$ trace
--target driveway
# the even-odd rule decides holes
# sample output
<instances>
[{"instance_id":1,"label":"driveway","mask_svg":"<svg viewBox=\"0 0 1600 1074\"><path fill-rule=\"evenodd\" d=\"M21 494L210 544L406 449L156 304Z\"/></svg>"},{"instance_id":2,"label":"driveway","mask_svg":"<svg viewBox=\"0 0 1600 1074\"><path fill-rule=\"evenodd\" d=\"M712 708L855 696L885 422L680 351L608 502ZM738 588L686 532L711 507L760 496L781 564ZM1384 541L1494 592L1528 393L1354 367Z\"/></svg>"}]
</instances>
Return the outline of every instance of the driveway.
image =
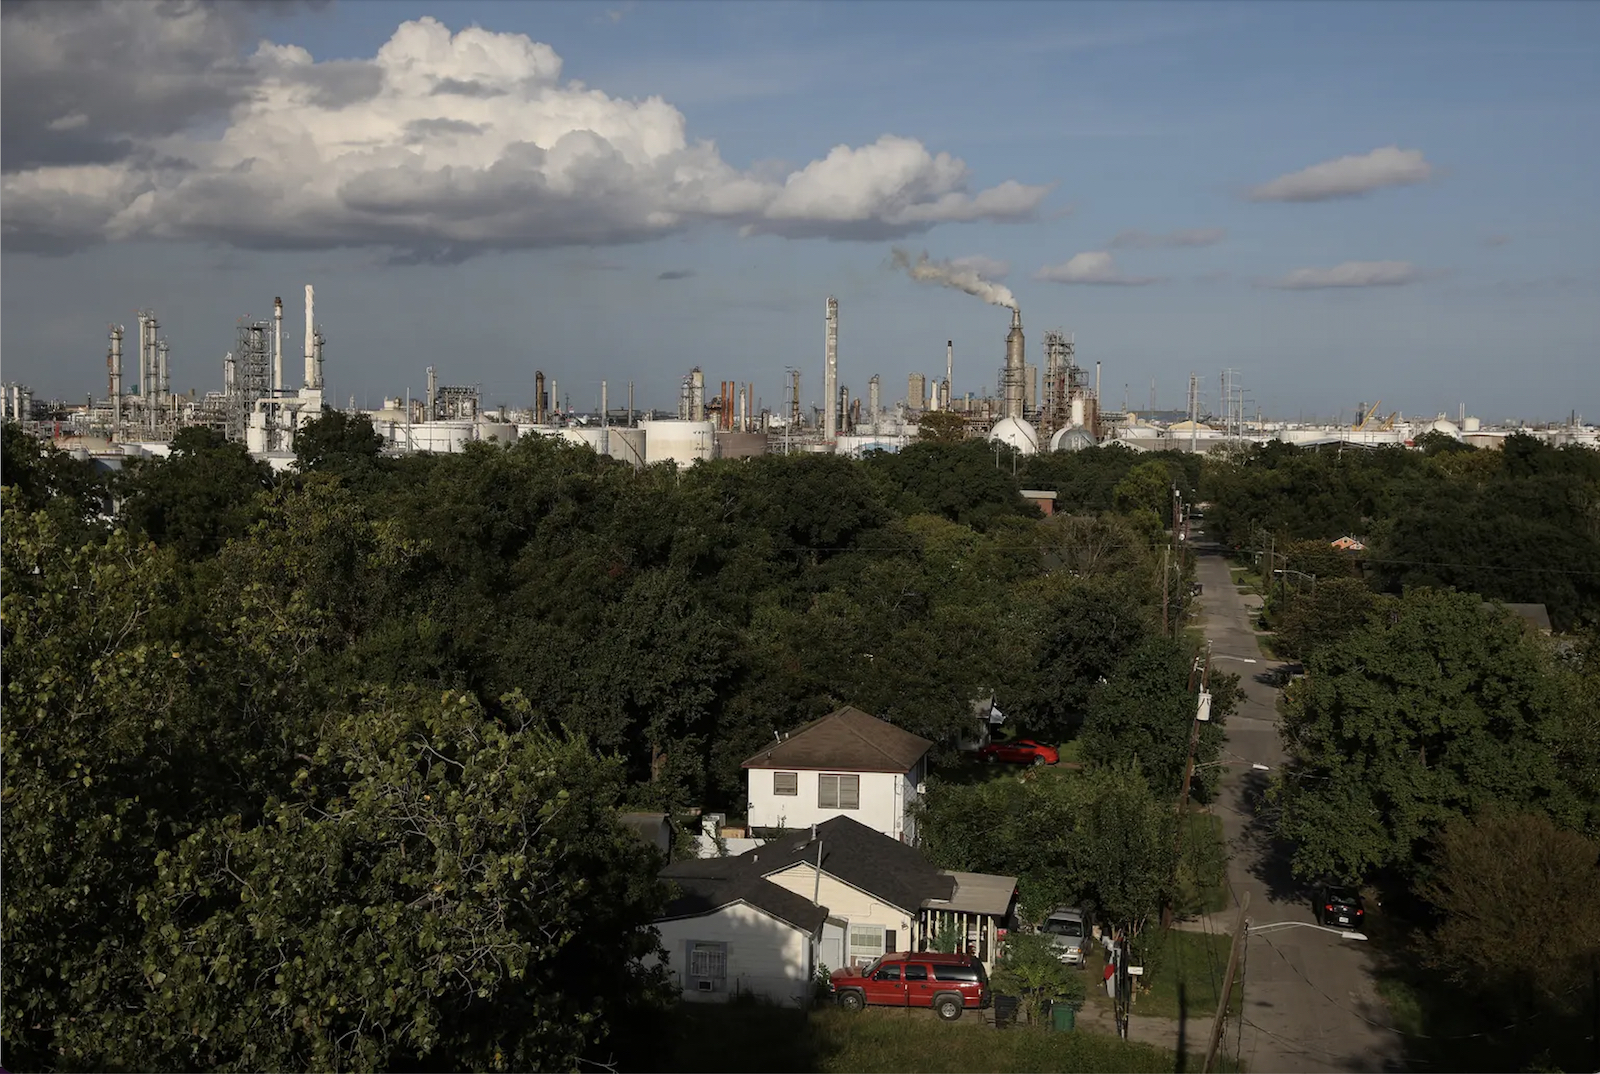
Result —
<instances>
[{"instance_id":1,"label":"driveway","mask_svg":"<svg viewBox=\"0 0 1600 1074\"><path fill-rule=\"evenodd\" d=\"M1389 1014L1373 988L1370 955L1364 943L1299 926L1250 936L1242 956L1244 971L1243 1025L1231 1021L1226 1030L1226 1052L1235 1052L1251 1071L1375 1071L1403 1069L1400 1037L1385 1028ZM1204 633L1212 648L1213 671L1240 674L1244 697L1237 713L1228 719L1224 759L1228 761L1215 809L1230 847L1229 877L1233 907L1211 919L1231 932L1243 892L1249 892L1248 920L1255 926L1288 921L1314 924L1309 889L1293 880L1288 868L1288 848L1275 840L1257 810L1270 773L1252 770L1253 762L1279 769L1284 757L1278 733L1277 687L1256 677L1270 678L1279 665L1262 657L1246 597L1239 593L1220 550L1197 544L1197 579L1204 586L1199 602Z\"/></svg>"}]
</instances>

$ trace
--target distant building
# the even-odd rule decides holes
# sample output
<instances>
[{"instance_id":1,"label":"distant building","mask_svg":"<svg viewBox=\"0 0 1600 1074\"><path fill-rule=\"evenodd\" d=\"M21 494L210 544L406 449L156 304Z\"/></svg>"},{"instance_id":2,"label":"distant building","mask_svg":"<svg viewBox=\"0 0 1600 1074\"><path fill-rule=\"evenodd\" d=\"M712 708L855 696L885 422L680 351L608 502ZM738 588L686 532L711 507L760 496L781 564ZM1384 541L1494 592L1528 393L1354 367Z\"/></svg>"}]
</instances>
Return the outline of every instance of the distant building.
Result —
<instances>
[{"instance_id":1,"label":"distant building","mask_svg":"<svg viewBox=\"0 0 1600 1074\"><path fill-rule=\"evenodd\" d=\"M1365 544L1356 538L1351 536L1344 536L1331 542L1331 547L1345 551L1361 551L1365 549Z\"/></svg>"}]
</instances>

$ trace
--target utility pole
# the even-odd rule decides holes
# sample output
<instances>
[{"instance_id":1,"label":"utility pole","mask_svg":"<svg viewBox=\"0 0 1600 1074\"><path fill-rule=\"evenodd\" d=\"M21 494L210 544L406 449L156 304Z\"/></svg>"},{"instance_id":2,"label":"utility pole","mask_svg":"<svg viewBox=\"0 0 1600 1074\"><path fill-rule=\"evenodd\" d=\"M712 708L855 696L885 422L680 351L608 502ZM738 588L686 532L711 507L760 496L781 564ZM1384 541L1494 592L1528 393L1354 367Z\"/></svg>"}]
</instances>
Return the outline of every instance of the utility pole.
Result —
<instances>
[{"instance_id":1,"label":"utility pole","mask_svg":"<svg viewBox=\"0 0 1600 1074\"><path fill-rule=\"evenodd\" d=\"M1249 903L1249 892L1245 891L1243 895L1237 917L1227 966L1209 1039L1208 1046L1201 1074L1210 1074L1219 1048L1234 979L1242 946L1248 942L1247 932L1246 913Z\"/></svg>"},{"instance_id":2,"label":"utility pole","mask_svg":"<svg viewBox=\"0 0 1600 1074\"><path fill-rule=\"evenodd\" d=\"M1163 595L1162 599L1163 621L1163 635L1166 636L1170 634L1168 611L1169 603L1169 574L1168 565L1170 546L1165 546L1163 550Z\"/></svg>"}]
</instances>

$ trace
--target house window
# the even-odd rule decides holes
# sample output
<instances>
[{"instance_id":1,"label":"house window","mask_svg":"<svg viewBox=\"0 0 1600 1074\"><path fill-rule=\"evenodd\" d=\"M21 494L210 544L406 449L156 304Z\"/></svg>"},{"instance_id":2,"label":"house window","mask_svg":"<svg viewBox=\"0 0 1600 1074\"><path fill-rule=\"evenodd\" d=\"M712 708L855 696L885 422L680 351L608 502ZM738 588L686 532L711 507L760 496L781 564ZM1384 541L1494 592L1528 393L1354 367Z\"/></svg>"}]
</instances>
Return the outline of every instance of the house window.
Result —
<instances>
[{"instance_id":1,"label":"house window","mask_svg":"<svg viewBox=\"0 0 1600 1074\"><path fill-rule=\"evenodd\" d=\"M852 966L866 965L885 953L885 930L880 926L851 924L849 931L849 958Z\"/></svg>"},{"instance_id":2,"label":"house window","mask_svg":"<svg viewBox=\"0 0 1600 1074\"><path fill-rule=\"evenodd\" d=\"M819 775L818 790L818 808L830 809L855 810L859 808L859 776L854 774L846 775L826 775Z\"/></svg>"},{"instance_id":3,"label":"house window","mask_svg":"<svg viewBox=\"0 0 1600 1074\"><path fill-rule=\"evenodd\" d=\"M798 796L798 772L773 772L773 793L777 796Z\"/></svg>"},{"instance_id":4,"label":"house window","mask_svg":"<svg viewBox=\"0 0 1600 1074\"><path fill-rule=\"evenodd\" d=\"M726 944L692 941L688 945L688 954L685 985L686 991L721 992L726 990L726 974L727 952Z\"/></svg>"}]
</instances>

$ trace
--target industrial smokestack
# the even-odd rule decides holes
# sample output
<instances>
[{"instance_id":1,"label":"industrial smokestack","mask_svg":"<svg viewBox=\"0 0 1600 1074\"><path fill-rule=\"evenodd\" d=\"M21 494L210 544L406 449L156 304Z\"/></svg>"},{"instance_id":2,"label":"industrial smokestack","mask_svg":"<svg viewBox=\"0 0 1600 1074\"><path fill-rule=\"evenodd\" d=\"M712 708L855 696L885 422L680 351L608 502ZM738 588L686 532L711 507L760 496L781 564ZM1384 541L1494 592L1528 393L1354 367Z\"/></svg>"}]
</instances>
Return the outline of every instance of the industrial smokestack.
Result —
<instances>
[{"instance_id":1,"label":"industrial smokestack","mask_svg":"<svg viewBox=\"0 0 1600 1074\"><path fill-rule=\"evenodd\" d=\"M316 361L316 346L314 316L314 285L307 284L304 289L305 297L304 383L304 389L313 390L321 388Z\"/></svg>"},{"instance_id":2,"label":"industrial smokestack","mask_svg":"<svg viewBox=\"0 0 1600 1074\"><path fill-rule=\"evenodd\" d=\"M123 326L111 326L108 363L110 397L113 414L113 439L119 435L122 421L122 354Z\"/></svg>"},{"instance_id":3,"label":"industrial smokestack","mask_svg":"<svg viewBox=\"0 0 1600 1074\"><path fill-rule=\"evenodd\" d=\"M535 372L535 391L534 420L535 424L543 424L546 404L545 399L545 376L541 369Z\"/></svg>"},{"instance_id":4,"label":"industrial smokestack","mask_svg":"<svg viewBox=\"0 0 1600 1074\"><path fill-rule=\"evenodd\" d=\"M897 248L892 251L892 263L896 268L907 272L914 280L932 283L966 292L992 304L1015 309L1017 302L1008 288L983 278L975 268L944 261L932 261L924 251L914 263L906 251Z\"/></svg>"},{"instance_id":5,"label":"industrial smokestack","mask_svg":"<svg viewBox=\"0 0 1600 1074\"><path fill-rule=\"evenodd\" d=\"M1004 417L1021 419L1023 415L1023 397L1025 373L1025 361L1024 338L1019 308L1014 307L1011 328L1006 338L1006 358L1004 404Z\"/></svg>"},{"instance_id":6,"label":"industrial smokestack","mask_svg":"<svg viewBox=\"0 0 1600 1074\"><path fill-rule=\"evenodd\" d=\"M436 415L437 381L436 372L434 366L428 366L427 371L427 409L424 420L433 421Z\"/></svg>"},{"instance_id":7,"label":"industrial smokestack","mask_svg":"<svg viewBox=\"0 0 1600 1074\"><path fill-rule=\"evenodd\" d=\"M837 356L838 334L838 303L835 297L829 296L826 303L825 322L825 374L824 397L826 401L824 435L827 440L834 440L838 434L837 421Z\"/></svg>"},{"instance_id":8,"label":"industrial smokestack","mask_svg":"<svg viewBox=\"0 0 1600 1074\"><path fill-rule=\"evenodd\" d=\"M947 391L953 383L953 340L947 340L947 374L945 380L945 385Z\"/></svg>"},{"instance_id":9,"label":"industrial smokestack","mask_svg":"<svg viewBox=\"0 0 1600 1074\"><path fill-rule=\"evenodd\" d=\"M273 367L271 389L274 394L282 390L283 384L282 339L283 304L281 297L275 297L274 306Z\"/></svg>"}]
</instances>

